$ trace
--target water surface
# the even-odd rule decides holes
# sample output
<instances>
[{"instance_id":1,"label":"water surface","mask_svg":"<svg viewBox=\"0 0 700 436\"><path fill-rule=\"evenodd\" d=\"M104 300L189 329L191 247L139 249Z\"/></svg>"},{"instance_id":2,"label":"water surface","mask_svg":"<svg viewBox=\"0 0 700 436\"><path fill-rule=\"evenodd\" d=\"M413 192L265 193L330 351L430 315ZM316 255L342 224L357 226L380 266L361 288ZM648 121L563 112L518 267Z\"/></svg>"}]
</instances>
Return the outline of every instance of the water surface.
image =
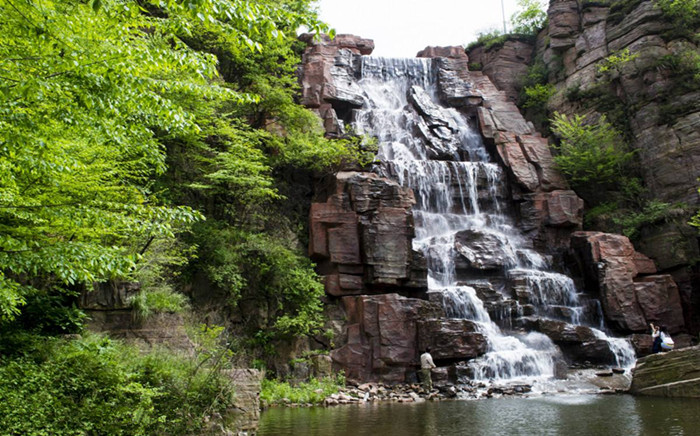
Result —
<instances>
[{"instance_id":1,"label":"water surface","mask_svg":"<svg viewBox=\"0 0 700 436\"><path fill-rule=\"evenodd\" d=\"M558 395L529 398L507 398L467 401L428 402L416 404L385 403L327 408L275 408L262 413L259 435L359 436L364 435L395 436L510 435L684 435L700 435L700 400L651 398L642 398L625 395L606 396L586 395Z\"/></svg>"}]
</instances>

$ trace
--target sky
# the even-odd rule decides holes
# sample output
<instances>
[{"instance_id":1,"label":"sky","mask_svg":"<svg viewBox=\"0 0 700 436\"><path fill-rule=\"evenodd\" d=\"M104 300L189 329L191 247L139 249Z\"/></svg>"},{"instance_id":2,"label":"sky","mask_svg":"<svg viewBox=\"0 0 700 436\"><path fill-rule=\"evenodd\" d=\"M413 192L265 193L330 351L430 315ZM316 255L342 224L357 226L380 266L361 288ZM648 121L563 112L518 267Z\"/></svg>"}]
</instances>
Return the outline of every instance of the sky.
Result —
<instances>
[{"instance_id":1,"label":"sky","mask_svg":"<svg viewBox=\"0 0 700 436\"><path fill-rule=\"evenodd\" d=\"M501 0L316 0L321 20L327 23L339 33L348 33L375 40L375 48L373 55L388 57L414 57L418 51L428 46L465 45L476 39L478 33L495 29L503 30L503 22ZM510 18L517 9L517 0L502 0L505 11L505 16L509 26Z\"/></svg>"}]
</instances>

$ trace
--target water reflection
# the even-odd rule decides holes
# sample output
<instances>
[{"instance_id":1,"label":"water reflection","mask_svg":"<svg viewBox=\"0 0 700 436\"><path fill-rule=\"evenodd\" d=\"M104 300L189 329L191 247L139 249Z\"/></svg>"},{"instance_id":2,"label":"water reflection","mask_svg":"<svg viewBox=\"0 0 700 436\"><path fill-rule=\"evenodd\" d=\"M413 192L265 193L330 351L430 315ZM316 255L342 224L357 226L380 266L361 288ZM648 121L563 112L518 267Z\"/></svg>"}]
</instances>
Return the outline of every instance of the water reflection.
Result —
<instances>
[{"instance_id":1,"label":"water reflection","mask_svg":"<svg viewBox=\"0 0 700 436\"><path fill-rule=\"evenodd\" d=\"M259 435L359 436L364 435L394 436L511 435L621 435L700 435L700 400L678 400L651 398L638 398L630 396L557 395L527 398L468 401L431 402L416 404L371 404L330 408L289 409L282 408L267 410L262 416Z\"/></svg>"}]
</instances>

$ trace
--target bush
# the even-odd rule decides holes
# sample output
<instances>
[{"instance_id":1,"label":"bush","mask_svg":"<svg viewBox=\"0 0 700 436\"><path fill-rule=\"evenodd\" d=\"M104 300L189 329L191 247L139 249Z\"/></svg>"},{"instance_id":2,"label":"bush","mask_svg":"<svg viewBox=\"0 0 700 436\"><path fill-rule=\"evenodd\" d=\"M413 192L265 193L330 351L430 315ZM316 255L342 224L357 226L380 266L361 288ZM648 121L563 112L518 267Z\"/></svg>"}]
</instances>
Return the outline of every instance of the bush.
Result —
<instances>
[{"instance_id":1,"label":"bush","mask_svg":"<svg viewBox=\"0 0 700 436\"><path fill-rule=\"evenodd\" d=\"M286 403L307 404L318 404L322 403L324 399L333 394L338 392L340 388L345 386L345 380L344 375L340 374L335 377L325 377L321 379L312 378L307 382L293 385L288 382L273 380L262 380L261 402L264 408L275 405L281 405Z\"/></svg>"},{"instance_id":2,"label":"bush","mask_svg":"<svg viewBox=\"0 0 700 436\"><path fill-rule=\"evenodd\" d=\"M4 434L29 435L126 435L189 434L203 427L206 417L214 413L223 413L231 403L232 391L230 383L213 368L200 364L196 360L175 355L164 351L141 355L138 350L100 336L93 336L71 341L27 335L20 337L2 339L2 351L14 351L0 359L0 426ZM14 348L18 343L18 339L22 339L22 348Z\"/></svg>"},{"instance_id":3,"label":"bush","mask_svg":"<svg viewBox=\"0 0 700 436\"><path fill-rule=\"evenodd\" d=\"M493 31L479 33L477 40L472 42L468 44L466 50L468 51L480 46L483 46L485 50L489 50L493 48L497 48L502 46L508 38L509 35L505 34L495 28Z\"/></svg>"},{"instance_id":4,"label":"bush","mask_svg":"<svg viewBox=\"0 0 700 436\"><path fill-rule=\"evenodd\" d=\"M548 102L551 97L556 91L554 85L550 84L537 84L531 87L525 87L523 90L525 97L523 103L523 108L534 108L545 109Z\"/></svg>"},{"instance_id":5,"label":"bush","mask_svg":"<svg viewBox=\"0 0 700 436\"><path fill-rule=\"evenodd\" d=\"M142 291L132 297L130 301L131 307L136 318L142 320L147 318L154 313L182 313L189 305L188 299L185 295L164 289L151 291Z\"/></svg>"},{"instance_id":6,"label":"bush","mask_svg":"<svg viewBox=\"0 0 700 436\"><path fill-rule=\"evenodd\" d=\"M586 117L577 115L569 117L563 114L556 113L551 120L553 131L561 140L560 144L554 147L560 152L554 158L555 163L570 182L574 188L584 188L594 191L620 182L625 175L626 167L633 157L633 152L627 151L627 146L622 139L620 133L602 116L597 124L585 124Z\"/></svg>"}]
</instances>

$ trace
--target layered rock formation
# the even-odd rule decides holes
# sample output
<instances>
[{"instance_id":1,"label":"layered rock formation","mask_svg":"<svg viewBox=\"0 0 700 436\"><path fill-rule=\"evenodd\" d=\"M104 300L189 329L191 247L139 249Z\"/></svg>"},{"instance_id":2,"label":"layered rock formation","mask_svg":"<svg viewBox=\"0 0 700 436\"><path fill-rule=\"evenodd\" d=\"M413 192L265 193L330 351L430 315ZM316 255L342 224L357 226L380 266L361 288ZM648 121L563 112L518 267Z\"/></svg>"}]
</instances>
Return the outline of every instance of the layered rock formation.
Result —
<instances>
[{"instance_id":1,"label":"layered rock formation","mask_svg":"<svg viewBox=\"0 0 700 436\"><path fill-rule=\"evenodd\" d=\"M633 378L630 392L635 395L646 396L653 396L677 398L700 398L700 345L676 351L655 354L639 359L633 373Z\"/></svg>"},{"instance_id":2,"label":"layered rock formation","mask_svg":"<svg viewBox=\"0 0 700 436\"><path fill-rule=\"evenodd\" d=\"M411 211L414 200L412 191L400 186L395 182L370 173L340 172L335 177L335 189L325 202L312 204L310 216L311 236L309 252L312 259L317 262L319 271L325 276L326 292L335 297L364 294L390 289L419 291L425 289L425 272L419 253L413 252L411 242L414 235L413 217Z\"/></svg>"},{"instance_id":3,"label":"layered rock formation","mask_svg":"<svg viewBox=\"0 0 700 436\"><path fill-rule=\"evenodd\" d=\"M697 231L687 225L688 218L700 205L697 180L700 170L700 92L692 79L684 76L681 64L699 53L698 46L683 37L673 37L680 32L651 0L620 2L582 2L574 0L551 0L548 12L548 25L539 35L535 44L529 45L526 40L511 38L499 47L489 50L480 47L468 52L472 62L481 64L485 74L490 77L499 89L512 99L516 97L522 84L508 78L522 77L528 64L532 64L536 56L547 66L550 82L557 88L548 105L550 110L565 113L585 113L594 119L601 112L611 112L626 124L639 162L645 188L653 198L669 203L683 202L688 205L686 212L677 214L668 221L656 223L643 228L638 249L654 261L659 270L672 275L679 289L685 327L695 335L700 329L700 278L697 260L700 256ZM603 73L600 68L609 56L618 54L627 49L633 58ZM638 328L640 322L629 320ZM643 293L642 285L637 284L639 291Z\"/></svg>"},{"instance_id":4,"label":"layered rock formation","mask_svg":"<svg viewBox=\"0 0 700 436\"><path fill-rule=\"evenodd\" d=\"M642 332L648 331L650 322L668 327L670 333L677 333L684 330L683 314L678 289L671 276L666 274L656 274L656 267L648 257L636 251L626 236L596 232L577 232L572 235L572 246L583 265L586 276L588 288L597 289L608 321L615 327L625 331Z\"/></svg>"},{"instance_id":5,"label":"layered rock formation","mask_svg":"<svg viewBox=\"0 0 700 436\"><path fill-rule=\"evenodd\" d=\"M317 201L311 207L310 255L325 279L327 295L339 298L346 317L345 328L336 349L331 354L335 365L353 379L400 382L414 377L419 350L428 345L432 346L434 358L443 364L467 360L485 353L487 341L469 320L445 320L441 306L427 301L425 259L411 248L414 231L412 208L415 201L412 192L392 181L367 172L345 171L337 174L333 182L318 190ZM516 106L482 73L467 70L468 59L460 47L426 48L419 56L430 57L437 74L439 99L444 103L470 115L479 128L496 158L500 160L513 182L510 189L504 186L498 196L514 200L527 233L544 252L559 253L567 249L570 232L580 228L583 204L552 166L552 159L547 143L520 114ZM345 122L351 121L353 110L363 98L356 83L359 65L357 46L370 47L366 40L345 35L339 40L310 41L301 70L302 100L323 118L329 136L342 135ZM455 250L462 255L455 268L469 274L493 274L499 286L515 287L502 273L508 254L504 252L499 261L493 250L502 244L491 235L463 234L456 239ZM449 125L421 87L411 87L406 98L420 119L416 132L434 159L445 159L444 153L460 154L460 144L447 144L449 136L440 132ZM515 316L517 301L505 298L491 286L479 285L477 290L497 319L507 312ZM466 195L460 186L455 186L455 195Z\"/></svg>"}]
</instances>

